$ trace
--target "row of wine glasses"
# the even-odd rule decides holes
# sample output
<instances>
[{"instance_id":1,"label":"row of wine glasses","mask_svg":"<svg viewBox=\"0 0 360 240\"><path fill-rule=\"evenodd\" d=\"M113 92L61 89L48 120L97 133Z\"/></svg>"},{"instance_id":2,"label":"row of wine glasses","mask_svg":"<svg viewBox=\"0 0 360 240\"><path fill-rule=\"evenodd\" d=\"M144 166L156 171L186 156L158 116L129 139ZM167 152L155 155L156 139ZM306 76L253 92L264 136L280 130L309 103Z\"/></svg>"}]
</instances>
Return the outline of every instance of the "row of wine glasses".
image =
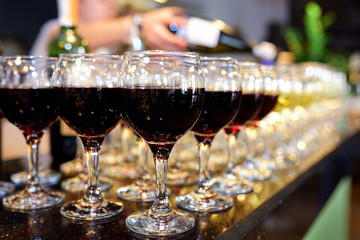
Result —
<instances>
[{"instance_id":1,"label":"row of wine glasses","mask_svg":"<svg viewBox=\"0 0 360 240\"><path fill-rule=\"evenodd\" d=\"M137 178L133 184L119 188L116 192L119 199L134 201L154 201L150 210L133 213L126 220L126 227L136 233L153 237L179 234L194 228L195 218L185 210L200 212L215 212L227 210L233 206L233 195L251 193L253 182L269 178L273 171L263 161L264 151L259 157L257 143L262 143L267 151L269 147L266 137L252 143L251 135L260 136L266 135L260 122L269 122L274 112L284 117L287 107L281 100L307 93L310 99L318 89L326 90L325 96L336 99L345 91L334 91L328 80L287 77L295 74L299 68L287 66L267 66L252 62L237 62L234 58L200 57L197 53L166 51L136 51L126 53L122 56L89 54L64 54L57 58L26 56L5 57L1 59L0 108L5 117L22 131L29 147L29 181L24 190L4 197L3 204L8 208L22 210L33 210L60 204L64 198L63 192L42 188L39 177L38 147L45 129L60 117L77 134L83 145L86 170L85 178L87 182L84 196L79 200L65 203L60 210L63 216L74 221L90 221L109 218L118 214L123 210L123 203L108 200L102 195L103 185L99 180L100 149L109 134L121 121L134 132L138 151ZM172 209L168 198L167 179L168 163L171 151L179 140L190 131L198 146L199 178L195 191L175 197L177 205L181 210ZM210 150L214 137L224 130L226 136L228 153L224 174L211 180L209 168ZM235 152L238 147L239 135L246 132L247 155L241 160ZM148 165L149 149L154 160L155 180L153 184ZM343 76L334 74L333 78L343 83ZM292 135L299 141L299 131L293 131ZM300 114L293 108L290 115ZM287 144L294 139L284 138ZM308 102L321 101L315 98ZM319 116L316 122L324 119ZM267 161L274 161L272 156Z\"/></svg>"},{"instance_id":2,"label":"row of wine glasses","mask_svg":"<svg viewBox=\"0 0 360 240\"><path fill-rule=\"evenodd\" d=\"M29 146L29 182L27 187L19 193L11 194L3 199L4 206L20 210L32 210L56 205L63 201L64 193L48 190L41 187L38 175L38 149L41 138L46 128L56 121L59 115L79 136L84 146L88 178L88 185L86 193L80 200L68 202L62 206L60 211L63 216L73 220L94 220L106 218L121 213L124 204L106 200L102 195L99 183L99 154L102 143L107 135L118 123L123 115L126 122L134 131L148 143L154 156L156 173L156 188L153 208L143 213L136 213L128 217L127 222L128 229L148 235L166 235L184 232L194 227L194 217L188 213L171 209L166 188L166 167L170 151L179 138L190 130L200 115L204 96L204 81L199 56L194 53L170 52L154 51L156 52L145 52L127 53L123 62L122 56L90 55L62 55L59 60L53 58L20 56L6 58L0 63L4 66L1 82L1 109L6 118L22 131ZM57 62L53 83L51 79Z\"/></svg>"}]
</instances>

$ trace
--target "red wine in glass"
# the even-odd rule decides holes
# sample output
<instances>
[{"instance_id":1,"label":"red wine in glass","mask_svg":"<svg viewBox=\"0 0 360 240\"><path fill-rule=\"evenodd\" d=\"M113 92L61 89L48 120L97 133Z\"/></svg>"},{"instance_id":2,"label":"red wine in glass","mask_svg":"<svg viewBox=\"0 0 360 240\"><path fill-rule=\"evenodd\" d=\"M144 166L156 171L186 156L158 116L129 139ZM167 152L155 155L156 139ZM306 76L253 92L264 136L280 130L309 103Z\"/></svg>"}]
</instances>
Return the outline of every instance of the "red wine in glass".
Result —
<instances>
[{"instance_id":1,"label":"red wine in glass","mask_svg":"<svg viewBox=\"0 0 360 240\"><path fill-rule=\"evenodd\" d=\"M166 145L168 143L172 145L191 128L198 117L201 110L204 88L181 90L183 89L160 88L144 87L134 88L123 88L122 91L124 111L123 114L124 118L128 124L136 133L144 138L148 143L155 143L150 145L161 147L162 144Z\"/></svg>"},{"instance_id":2,"label":"red wine in glass","mask_svg":"<svg viewBox=\"0 0 360 240\"><path fill-rule=\"evenodd\" d=\"M205 91L205 97L202 112L198 120L192 129L196 139L200 142L205 138L212 137L217 133L228 123L232 120L239 110L239 107L242 100L242 95L241 91L230 91L226 92L214 91Z\"/></svg>"},{"instance_id":3,"label":"red wine in glass","mask_svg":"<svg viewBox=\"0 0 360 240\"><path fill-rule=\"evenodd\" d=\"M261 108L257 115L251 120L255 121L259 121L262 120L265 116L273 110L277 102L278 95L264 95L264 100Z\"/></svg>"},{"instance_id":4,"label":"red wine in glass","mask_svg":"<svg viewBox=\"0 0 360 240\"><path fill-rule=\"evenodd\" d=\"M242 96L242 100L240 106L240 108L236 116L224 129L227 134L232 134L232 133L236 134L240 131L241 127L242 126L248 121L256 117L257 115L261 110L264 100L264 95L261 93L244 93Z\"/></svg>"},{"instance_id":5,"label":"red wine in glass","mask_svg":"<svg viewBox=\"0 0 360 240\"><path fill-rule=\"evenodd\" d=\"M58 116L56 101L57 100L53 97L56 90L48 88L29 88L25 89L5 88L0 88L0 106L6 118L22 131L28 134L39 133L41 132L52 124L57 120Z\"/></svg>"},{"instance_id":6,"label":"red wine in glass","mask_svg":"<svg viewBox=\"0 0 360 240\"><path fill-rule=\"evenodd\" d=\"M102 142L104 138L118 123L121 117L121 109L122 103L119 96L123 93L120 88L95 88L97 87L89 88L74 88L70 87L68 88L56 88L58 97L59 113L62 119L69 125L79 134L80 138L95 138L101 142Z\"/></svg>"}]
</instances>

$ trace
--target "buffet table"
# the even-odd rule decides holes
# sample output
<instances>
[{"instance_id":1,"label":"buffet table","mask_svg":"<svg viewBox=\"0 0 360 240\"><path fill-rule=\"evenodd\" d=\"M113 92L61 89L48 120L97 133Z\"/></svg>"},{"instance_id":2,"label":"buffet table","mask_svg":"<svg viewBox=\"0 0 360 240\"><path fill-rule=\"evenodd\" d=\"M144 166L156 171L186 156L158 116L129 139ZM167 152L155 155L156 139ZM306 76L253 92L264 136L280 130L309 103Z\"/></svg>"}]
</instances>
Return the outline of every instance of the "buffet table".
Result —
<instances>
[{"instance_id":1,"label":"buffet table","mask_svg":"<svg viewBox=\"0 0 360 240\"><path fill-rule=\"evenodd\" d=\"M196 219L195 229L184 235L168 239L283 239L300 239L304 236L331 194L336 185L343 176L350 174L360 155L360 131L352 135L330 140L322 144L316 152L299 163L294 165L288 170L277 171L271 179L256 183L252 194L234 196L234 205L229 211L213 214L201 214L193 213ZM59 212L60 206L48 209L28 212L12 212L0 206L0 239L6 239L139 239L148 239L144 237L136 236L128 232L125 225L125 218L135 211L149 208L152 204L147 204L124 202L124 210L120 215L105 222L73 223L62 217ZM20 171L21 167L17 160L3 162L2 168L4 180L8 180L11 173ZM190 191L194 186L188 187L175 187L171 188L172 193L170 199L173 208L176 208L175 197L180 193ZM114 185L105 195L108 199L118 200L115 193L116 188L125 183L114 181ZM79 194L66 194L65 202L80 198ZM59 184L51 187L60 189Z\"/></svg>"}]
</instances>

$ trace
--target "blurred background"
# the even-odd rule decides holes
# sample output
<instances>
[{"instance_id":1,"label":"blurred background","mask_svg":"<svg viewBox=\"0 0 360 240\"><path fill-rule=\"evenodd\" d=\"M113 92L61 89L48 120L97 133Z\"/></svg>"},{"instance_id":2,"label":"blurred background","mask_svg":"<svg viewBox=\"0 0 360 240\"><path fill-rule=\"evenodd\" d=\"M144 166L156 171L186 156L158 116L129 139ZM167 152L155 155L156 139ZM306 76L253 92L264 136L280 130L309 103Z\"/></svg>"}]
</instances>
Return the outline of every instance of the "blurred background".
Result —
<instances>
[{"instance_id":1,"label":"blurred background","mask_svg":"<svg viewBox=\"0 0 360 240\"><path fill-rule=\"evenodd\" d=\"M272 43L276 46L278 52L276 62L301 62L310 61L326 63L346 73L352 89L352 94L357 95L360 91L360 0L319 0L315 1L301 0L154 0L116 0L120 10L118 15L123 15L129 12L143 12L164 6L179 6L185 9L187 15L194 16L209 20L219 19L226 24L227 30L231 35L252 45L265 41ZM0 5L0 40L3 45L3 55L28 54L43 24L49 20L57 18L57 0L38 0L34 1L24 0L1 0ZM22 135L16 127L6 121L2 121L1 158L2 160L26 157L26 146ZM45 134L41 148L41 153L49 153L50 149L49 142L49 132ZM356 189L358 202L360 197L360 183ZM239 58L249 53L239 52L235 54ZM355 226L360 222L360 216L357 216ZM215 54L213 51L205 54ZM360 176L356 180L360 182Z\"/></svg>"},{"instance_id":2,"label":"blurred background","mask_svg":"<svg viewBox=\"0 0 360 240\"><path fill-rule=\"evenodd\" d=\"M311 1L303 0L224 0L220 1L216 0L156 0L117 0L120 7L125 10L134 9L140 11L144 11L163 6L181 6L186 10L187 14L207 19L220 19L234 29L235 34L249 41L262 41L267 40L284 49L288 49L285 39L285 32L288 27L297 27L302 33L304 30L304 21L305 5ZM29 50L35 39L42 24L49 20L57 17L57 9L56 0L40 0L34 1L18 0L0 1L0 37L6 46L5 50L5 54L26 54ZM335 20L327 30L330 38L328 48L351 52L359 50L360 32L360 19L358 16L360 9L360 2L355 0L320 0L316 1L322 9L323 13L334 13Z\"/></svg>"}]
</instances>

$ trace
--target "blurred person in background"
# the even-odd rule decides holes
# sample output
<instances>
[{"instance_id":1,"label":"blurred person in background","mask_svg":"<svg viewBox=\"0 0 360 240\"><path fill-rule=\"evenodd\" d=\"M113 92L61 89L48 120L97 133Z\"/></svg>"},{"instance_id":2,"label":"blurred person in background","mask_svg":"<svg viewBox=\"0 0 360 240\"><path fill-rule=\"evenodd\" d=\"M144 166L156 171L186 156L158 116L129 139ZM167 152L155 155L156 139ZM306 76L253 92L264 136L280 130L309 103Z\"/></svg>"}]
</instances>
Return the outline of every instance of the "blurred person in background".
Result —
<instances>
[{"instance_id":1,"label":"blurred person in background","mask_svg":"<svg viewBox=\"0 0 360 240\"><path fill-rule=\"evenodd\" d=\"M183 9L179 7L164 7L152 9L140 14L128 14L123 16L119 16L120 9L117 4L116 0L79 0L79 19L77 27L79 35L88 41L89 52L96 52L113 54L125 51L127 46L131 45L134 37L134 29L138 30L138 34L145 44L147 49L152 49L175 50L181 51L186 49L188 45L186 40L170 32L168 27L172 22L182 26L186 25L187 21L183 16L185 13ZM50 42L60 31L60 26L57 19L53 19L46 22L41 28L30 51L30 55L48 55L48 46ZM135 23L135 15L137 19Z\"/></svg>"}]
</instances>

